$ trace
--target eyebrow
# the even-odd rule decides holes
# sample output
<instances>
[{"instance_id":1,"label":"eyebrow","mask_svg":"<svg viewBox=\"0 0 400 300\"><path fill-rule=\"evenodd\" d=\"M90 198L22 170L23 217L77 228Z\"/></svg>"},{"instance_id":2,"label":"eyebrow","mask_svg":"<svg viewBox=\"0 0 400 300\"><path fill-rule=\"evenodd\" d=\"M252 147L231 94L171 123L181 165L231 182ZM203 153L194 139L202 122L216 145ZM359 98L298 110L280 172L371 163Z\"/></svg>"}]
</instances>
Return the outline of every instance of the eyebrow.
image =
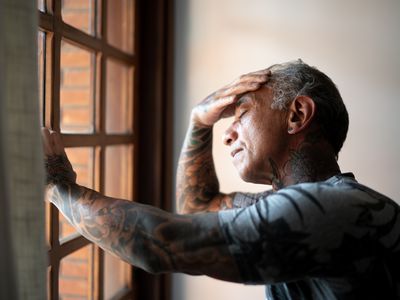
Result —
<instances>
[{"instance_id":1,"label":"eyebrow","mask_svg":"<svg viewBox=\"0 0 400 300\"><path fill-rule=\"evenodd\" d=\"M244 104L252 100L252 98L247 93L243 95L242 95L236 103L236 108L237 108L243 104Z\"/></svg>"}]
</instances>

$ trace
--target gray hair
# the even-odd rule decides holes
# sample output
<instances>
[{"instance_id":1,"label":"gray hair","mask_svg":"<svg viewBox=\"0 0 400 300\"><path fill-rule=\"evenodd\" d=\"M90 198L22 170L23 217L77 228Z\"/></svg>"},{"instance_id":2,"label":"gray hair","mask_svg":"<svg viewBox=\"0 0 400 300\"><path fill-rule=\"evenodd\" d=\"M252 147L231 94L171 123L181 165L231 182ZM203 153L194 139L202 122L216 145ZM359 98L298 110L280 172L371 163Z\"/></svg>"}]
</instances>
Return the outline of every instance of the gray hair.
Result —
<instances>
[{"instance_id":1,"label":"gray hair","mask_svg":"<svg viewBox=\"0 0 400 300\"><path fill-rule=\"evenodd\" d=\"M315 121L320 125L323 135L332 146L337 156L346 138L349 120L347 111L337 87L329 77L314 67L309 66L301 60L281 64L277 64L270 67L271 73L271 78L267 85L273 89L273 101L270 108L282 110L287 109L290 103L298 96L302 95L310 97L316 105Z\"/></svg>"}]
</instances>

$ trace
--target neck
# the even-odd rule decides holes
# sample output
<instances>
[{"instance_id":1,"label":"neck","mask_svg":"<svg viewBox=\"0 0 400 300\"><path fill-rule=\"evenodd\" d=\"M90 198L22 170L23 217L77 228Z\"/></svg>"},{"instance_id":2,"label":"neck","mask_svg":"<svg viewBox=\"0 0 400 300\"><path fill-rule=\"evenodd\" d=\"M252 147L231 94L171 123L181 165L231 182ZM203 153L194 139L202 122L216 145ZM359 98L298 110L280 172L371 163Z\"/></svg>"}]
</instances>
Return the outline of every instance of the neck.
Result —
<instances>
[{"instance_id":1,"label":"neck","mask_svg":"<svg viewBox=\"0 0 400 300\"><path fill-rule=\"evenodd\" d=\"M312 182L323 181L341 172L336 160L334 151L330 145L316 132L311 132L293 143L295 146L290 147L281 163L277 163L270 159L270 164L273 171L272 182L273 189L276 190L283 188L290 185L306 182Z\"/></svg>"}]
</instances>

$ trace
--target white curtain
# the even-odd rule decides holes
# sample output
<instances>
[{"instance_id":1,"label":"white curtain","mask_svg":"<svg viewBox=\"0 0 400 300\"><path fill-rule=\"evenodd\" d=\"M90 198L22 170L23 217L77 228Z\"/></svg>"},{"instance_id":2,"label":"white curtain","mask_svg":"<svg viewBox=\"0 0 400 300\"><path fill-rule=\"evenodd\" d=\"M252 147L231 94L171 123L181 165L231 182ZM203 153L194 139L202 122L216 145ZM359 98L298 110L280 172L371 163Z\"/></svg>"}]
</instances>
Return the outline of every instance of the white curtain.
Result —
<instances>
[{"instance_id":1,"label":"white curtain","mask_svg":"<svg viewBox=\"0 0 400 300\"><path fill-rule=\"evenodd\" d=\"M0 0L0 206L0 299L46 299L46 255L44 233L44 207L43 198L44 176L42 152L40 136L36 55L37 41L37 14L36 1L28 0Z\"/></svg>"}]
</instances>

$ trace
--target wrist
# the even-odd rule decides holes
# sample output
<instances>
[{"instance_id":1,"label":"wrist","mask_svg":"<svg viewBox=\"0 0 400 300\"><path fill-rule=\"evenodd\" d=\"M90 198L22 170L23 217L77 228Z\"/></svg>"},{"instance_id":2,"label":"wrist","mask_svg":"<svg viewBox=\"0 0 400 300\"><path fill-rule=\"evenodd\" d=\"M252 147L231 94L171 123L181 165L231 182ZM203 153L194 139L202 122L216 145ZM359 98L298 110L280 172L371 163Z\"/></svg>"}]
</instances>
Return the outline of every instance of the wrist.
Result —
<instances>
[{"instance_id":1,"label":"wrist","mask_svg":"<svg viewBox=\"0 0 400 300\"><path fill-rule=\"evenodd\" d=\"M190 123L191 127L201 129L212 129L214 124L206 124L200 120L200 119L195 111L192 111L191 115L190 116Z\"/></svg>"}]
</instances>

